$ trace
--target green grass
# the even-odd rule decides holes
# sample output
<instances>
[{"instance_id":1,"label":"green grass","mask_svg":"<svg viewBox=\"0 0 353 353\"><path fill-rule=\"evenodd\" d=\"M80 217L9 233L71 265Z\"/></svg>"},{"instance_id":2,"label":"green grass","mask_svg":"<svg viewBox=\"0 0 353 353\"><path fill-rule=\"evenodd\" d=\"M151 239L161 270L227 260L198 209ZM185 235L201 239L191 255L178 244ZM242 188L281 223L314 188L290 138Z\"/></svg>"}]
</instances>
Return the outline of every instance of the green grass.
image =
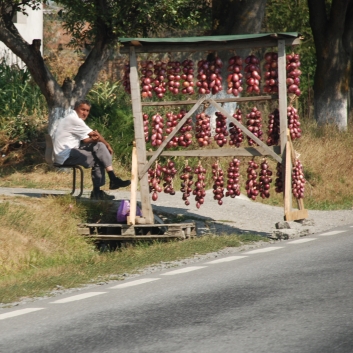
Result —
<instances>
[{"instance_id":1,"label":"green grass","mask_svg":"<svg viewBox=\"0 0 353 353\"><path fill-rule=\"evenodd\" d=\"M124 279L123 273L135 273L148 266L155 265L161 262L166 262L188 258L220 250L229 247L238 247L244 244L252 243L260 240L267 241L264 238L253 235L239 236L235 235L225 235L221 236L206 236L184 241L175 241L164 243L155 241L152 245L140 244L133 247L110 253L94 253L91 258L83 262L71 263L64 265L54 264L48 269L33 266L27 270L12 276L6 277L0 281L0 302L5 303L10 303L25 297L36 297L46 295L57 288L69 288L76 287L90 283L94 283L108 281L114 279Z\"/></svg>"}]
</instances>

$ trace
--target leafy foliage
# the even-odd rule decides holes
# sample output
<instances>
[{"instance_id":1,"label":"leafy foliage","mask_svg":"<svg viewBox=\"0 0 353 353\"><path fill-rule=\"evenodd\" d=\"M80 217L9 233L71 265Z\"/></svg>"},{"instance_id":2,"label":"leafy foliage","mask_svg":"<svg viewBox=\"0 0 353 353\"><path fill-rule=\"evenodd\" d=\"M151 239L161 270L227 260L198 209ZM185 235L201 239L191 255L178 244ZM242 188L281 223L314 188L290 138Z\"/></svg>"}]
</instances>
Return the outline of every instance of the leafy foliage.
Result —
<instances>
[{"instance_id":1,"label":"leafy foliage","mask_svg":"<svg viewBox=\"0 0 353 353\"><path fill-rule=\"evenodd\" d=\"M47 110L45 100L40 91L37 85L36 86L27 70L20 69L16 66L8 66L3 60L0 63L0 149L3 153L8 151L10 144L20 144L27 143L39 136L44 125L47 119Z\"/></svg>"},{"instance_id":2,"label":"leafy foliage","mask_svg":"<svg viewBox=\"0 0 353 353\"><path fill-rule=\"evenodd\" d=\"M7 65L3 59L0 63L0 116L16 116L25 113L31 115L35 114L37 111L41 113L46 111L46 104L43 96L42 96L38 87L33 81L28 71L20 68L14 65L12 66Z\"/></svg>"},{"instance_id":3,"label":"leafy foliage","mask_svg":"<svg viewBox=\"0 0 353 353\"><path fill-rule=\"evenodd\" d=\"M204 23L205 14L210 12L210 8L206 2L183 0L174 1L164 0L159 0L152 2L138 0L124 1L99 1L88 0L84 1L78 0L60 0L59 4L63 6L61 13L65 28L73 37L71 44L75 46L92 43L97 35L103 32L107 41L111 43L117 40L118 37L133 37L154 35L166 29L175 28L189 28Z\"/></svg>"}]
</instances>

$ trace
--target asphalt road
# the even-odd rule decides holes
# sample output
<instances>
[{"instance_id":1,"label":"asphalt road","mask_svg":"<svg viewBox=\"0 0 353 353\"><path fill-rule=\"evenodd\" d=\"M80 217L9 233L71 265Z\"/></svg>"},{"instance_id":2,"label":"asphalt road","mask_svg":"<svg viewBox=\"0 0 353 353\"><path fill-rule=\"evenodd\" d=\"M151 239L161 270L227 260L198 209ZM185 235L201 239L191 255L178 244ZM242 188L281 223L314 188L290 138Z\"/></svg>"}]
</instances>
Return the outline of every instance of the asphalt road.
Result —
<instances>
[{"instance_id":1,"label":"asphalt road","mask_svg":"<svg viewBox=\"0 0 353 353\"><path fill-rule=\"evenodd\" d=\"M79 291L41 300L11 308L0 310L0 353L83 352L139 352L181 352L284 353L352 353L353 347L353 226L345 226L332 231L315 234L308 237L269 244L261 248L167 270L162 272L84 289Z\"/></svg>"}]
</instances>

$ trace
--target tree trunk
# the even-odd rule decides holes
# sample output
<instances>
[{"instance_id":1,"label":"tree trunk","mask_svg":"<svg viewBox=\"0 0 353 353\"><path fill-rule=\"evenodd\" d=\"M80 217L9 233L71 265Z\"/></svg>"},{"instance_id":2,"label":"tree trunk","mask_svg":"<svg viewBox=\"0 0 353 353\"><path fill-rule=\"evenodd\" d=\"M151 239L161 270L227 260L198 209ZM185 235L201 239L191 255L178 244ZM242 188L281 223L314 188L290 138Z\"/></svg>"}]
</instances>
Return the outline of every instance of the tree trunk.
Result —
<instances>
[{"instance_id":1,"label":"tree trunk","mask_svg":"<svg viewBox=\"0 0 353 353\"><path fill-rule=\"evenodd\" d=\"M261 29L267 0L225 0L221 1L213 1L212 6L213 28L212 35L248 34L251 33L259 33Z\"/></svg>"},{"instance_id":2,"label":"tree trunk","mask_svg":"<svg viewBox=\"0 0 353 353\"><path fill-rule=\"evenodd\" d=\"M26 64L28 70L39 87L47 102L49 115L48 120L48 132L51 136L56 128L59 119L65 116L68 111L74 104L76 100L84 98L95 82L101 69L109 56L108 41L104 25L101 30L96 36L93 48L89 55L79 69L77 74L74 79L67 78L61 87L57 82L45 64L40 51L41 41L36 39L30 44L23 40L16 28L9 17L4 15L0 20L0 40L16 55Z\"/></svg>"},{"instance_id":3,"label":"tree trunk","mask_svg":"<svg viewBox=\"0 0 353 353\"><path fill-rule=\"evenodd\" d=\"M314 114L315 118L319 124L335 123L343 131L347 126L349 91L351 75L351 64L353 52L353 26L352 22L353 8L353 0L341 0L333 1L331 5L330 13L327 13L325 0L308 0L309 11L310 15L310 23L313 33L316 51L317 64L314 83Z\"/></svg>"},{"instance_id":4,"label":"tree trunk","mask_svg":"<svg viewBox=\"0 0 353 353\"><path fill-rule=\"evenodd\" d=\"M345 129L347 125L348 108L350 71L349 58L343 48L340 40L337 38L328 40L329 43L323 48L317 48L317 66L315 74L314 87L314 106L315 118L319 124L335 124L341 129Z\"/></svg>"}]
</instances>

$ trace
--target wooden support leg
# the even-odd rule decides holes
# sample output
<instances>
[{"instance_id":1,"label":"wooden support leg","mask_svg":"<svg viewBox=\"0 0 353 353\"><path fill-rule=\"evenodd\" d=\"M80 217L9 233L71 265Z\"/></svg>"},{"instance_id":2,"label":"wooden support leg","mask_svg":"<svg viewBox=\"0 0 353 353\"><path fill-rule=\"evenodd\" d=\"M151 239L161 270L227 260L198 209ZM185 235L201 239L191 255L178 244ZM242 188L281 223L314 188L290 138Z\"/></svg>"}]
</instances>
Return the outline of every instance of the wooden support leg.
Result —
<instances>
[{"instance_id":1,"label":"wooden support leg","mask_svg":"<svg viewBox=\"0 0 353 353\"><path fill-rule=\"evenodd\" d=\"M128 217L127 218L127 223L133 225L135 225L136 219L136 208L137 196L136 198L137 192L138 176L137 155L135 141L133 146L132 153L132 159L131 180L131 185L130 206L130 213Z\"/></svg>"}]
</instances>

